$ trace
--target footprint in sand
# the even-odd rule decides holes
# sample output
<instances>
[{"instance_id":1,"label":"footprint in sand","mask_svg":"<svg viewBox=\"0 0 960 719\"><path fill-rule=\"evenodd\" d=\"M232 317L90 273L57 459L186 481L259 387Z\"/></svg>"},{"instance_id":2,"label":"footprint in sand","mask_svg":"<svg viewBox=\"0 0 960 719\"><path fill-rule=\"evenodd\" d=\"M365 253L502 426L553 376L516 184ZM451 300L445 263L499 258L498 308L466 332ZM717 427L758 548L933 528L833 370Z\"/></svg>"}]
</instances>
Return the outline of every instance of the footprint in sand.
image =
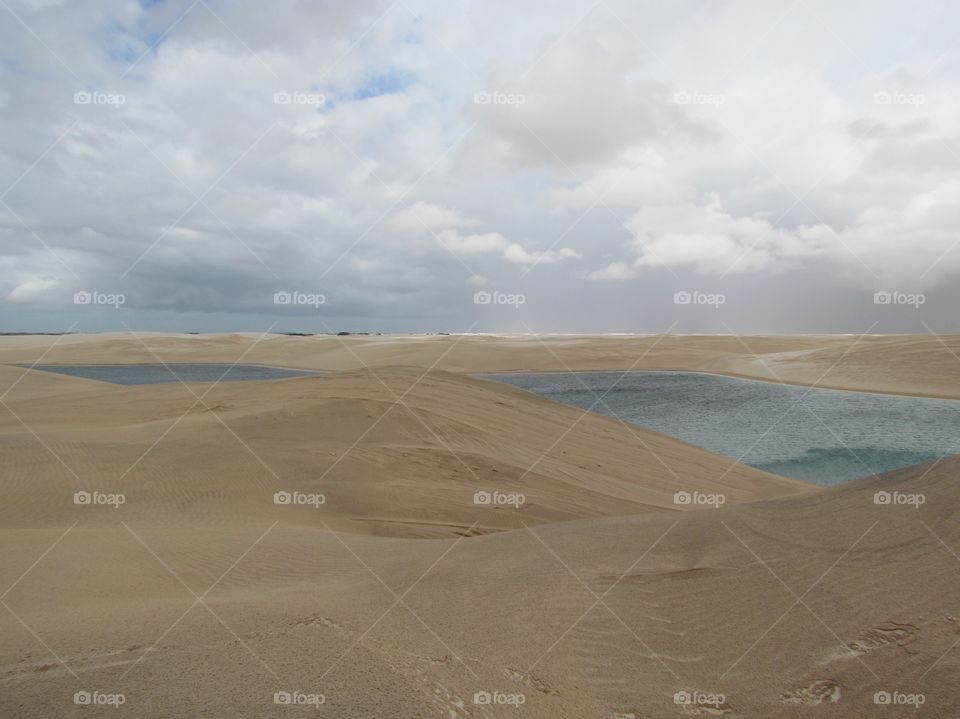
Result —
<instances>
[{"instance_id":1,"label":"footprint in sand","mask_svg":"<svg viewBox=\"0 0 960 719\"><path fill-rule=\"evenodd\" d=\"M439 657L424 655L414 655L418 660L435 665L450 665L452 660L448 655Z\"/></svg>"},{"instance_id":2,"label":"footprint in sand","mask_svg":"<svg viewBox=\"0 0 960 719\"><path fill-rule=\"evenodd\" d=\"M915 635L918 631L918 627L910 624L903 624L892 622L874 627L864 632L855 640L847 643L848 649L856 654L865 654L892 644L902 647L914 641Z\"/></svg>"},{"instance_id":3,"label":"footprint in sand","mask_svg":"<svg viewBox=\"0 0 960 719\"><path fill-rule=\"evenodd\" d=\"M683 706L684 713L695 716L722 716L732 712L733 710L731 706L725 702L715 705L707 705Z\"/></svg>"},{"instance_id":4,"label":"footprint in sand","mask_svg":"<svg viewBox=\"0 0 960 719\"><path fill-rule=\"evenodd\" d=\"M507 677L514 681L533 688L537 691L547 695L558 696L560 692L538 677L533 674L509 668L504 668L504 673Z\"/></svg>"},{"instance_id":5,"label":"footprint in sand","mask_svg":"<svg viewBox=\"0 0 960 719\"><path fill-rule=\"evenodd\" d=\"M335 629L344 629L343 626L326 617L316 614L296 619L290 622L294 626L322 626Z\"/></svg>"},{"instance_id":6,"label":"footprint in sand","mask_svg":"<svg viewBox=\"0 0 960 719\"><path fill-rule=\"evenodd\" d=\"M818 680L808 687L785 693L781 695L780 702L786 704L794 704L812 706L828 703L835 703L839 701L841 696L841 688L837 683L831 680Z\"/></svg>"},{"instance_id":7,"label":"footprint in sand","mask_svg":"<svg viewBox=\"0 0 960 719\"><path fill-rule=\"evenodd\" d=\"M466 706L466 702L461 698L446 687L440 684L435 684L433 696L434 703L438 708L442 715L450 719L466 719L470 717L470 713Z\"/></svg>"},{"instance_id":8,"label":"footprint in sand","mask_svg":"<svg viewBox=\"0 0 960 719\"><path fill-rule=\"evenodd\" d=\"M10 680L18 679L31 674L40 673L44 674L49 672L64 674L75 672L79 673L127 665L134 663L138 660L140 654L152 650L153 648L145 648L140 645L133 645L123 649L99 651L91 651L76 655L67 657L70 669L64 664L60 662L36 662L28 656L15 664L0 668L0 683Z\"/></svg>"},{"instance_id":9,"label":"footprint in sand","mask_svg":"<svg viewBox=\"0 0 960 719\"><path fill-rule=\"evenodd\" d=\"M864 631L856 638L829 652L820 663L823 667L839 659L847 659L864 655L891 646L900 646L908 653L916 653L906 647L914 641L919 630L917 626L905 623L887 622Z\"/></svg>"}]
</instances>

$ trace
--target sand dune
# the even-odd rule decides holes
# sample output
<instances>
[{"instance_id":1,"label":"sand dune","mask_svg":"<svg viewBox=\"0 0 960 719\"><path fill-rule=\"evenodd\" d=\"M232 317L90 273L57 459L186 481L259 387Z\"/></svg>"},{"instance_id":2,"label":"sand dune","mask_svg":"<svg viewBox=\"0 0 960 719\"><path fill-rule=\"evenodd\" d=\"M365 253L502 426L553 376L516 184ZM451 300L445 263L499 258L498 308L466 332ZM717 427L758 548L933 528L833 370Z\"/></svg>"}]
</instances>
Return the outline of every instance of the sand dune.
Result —
<instances>
[{"instance_id":1,"label":"sand dune","mask_svg":"<svg viewBox=\"0 0 960 719\"><path fill-rule=\"evenodd\" d=\"M0 717L94 716L579 717L797 717L956 716L960 703L953 679L960 665L956 595L960 533L954 518L960 457L823 490L764 473L656 433L543 400L515 388L464 376L464 369L553 369L534 340L346 338L288 338L151 336L145 341L167 361L232 361L249 349L247 361L344 370L321 376L269 382L124 387L0 366L0 435L4 464L0 495ZM877 390L916 387L944 396L953 369L924 338L869 338L889 361L874 360L845 337L746 340L799 383L839 361L833 379ZM676 338L642 360L678 368L757 370L731 339ZM69 337L49 351L44 361L150 361L129 337ZM644 341L556 339L551 349L577 368L619 369ZM3 338L2 362L35 361L48 338ZM723 492L728 502L720 509L688 510L673 503L674 491ZM876 706L877 691L924 696L921 708ZM84 691L123 696L123 707L75 705L73 694ZM525 495L521 507L476 505L475 491ZM277 490L325 495L322 506L274 504ZM124 496L120 507L73 504L76 490ZM275 692L289 692L326 701L321 707L275 705ZM905 372L913 352L930 354L929 371ZM879 490L923 504L877 504ZM690 692L700 703L676 704L675 693Z\"/></svg>"},{"instance_id":2,"label":"sand dune","mask_svg":"<svg viewBox=\"0 0 960 719\"><path fill-rule=\"evenodd\" d=\"M475 504L476 491L525 495L519 519L533 523L681 508L674 504L675 491L722 491L732 503L810 490L807 485L759 471L657 433L545 400L504 384L441 372L406 368L381 368L270 382L124 387L36 372L12 390L0 426L7 443L4 456L11 474L0 515L6 523L24 526L64 522L77 516L70 499L76 490L126 494L123 517L172 522L271 517L315 526L317 517L356 532L415 537L450 537L470 530L479 533L519 526L517 513ZM324 494L323 508L274 506L274 491ZM89 514L103 522L115 522L116 509L97 507ZM58 394L36 390L47 378L58 387L79 387Z\"/></svg>"}]
</instances>

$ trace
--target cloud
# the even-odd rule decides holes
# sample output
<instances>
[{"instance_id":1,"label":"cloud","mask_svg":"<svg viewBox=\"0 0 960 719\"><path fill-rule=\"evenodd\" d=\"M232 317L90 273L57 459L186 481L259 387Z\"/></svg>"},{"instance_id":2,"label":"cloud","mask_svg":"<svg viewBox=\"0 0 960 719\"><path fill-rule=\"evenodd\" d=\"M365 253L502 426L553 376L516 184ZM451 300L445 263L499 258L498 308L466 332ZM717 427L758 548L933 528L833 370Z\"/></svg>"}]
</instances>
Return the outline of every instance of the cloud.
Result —
<instances>
[{"instance_id":1,"label":"cloud","mask_svg":"<svg viewBox=\"0 0 960 719\"><path fill-rule=\"evenodd\" d=\"M731 272L748 272L773 269L800 256L809 256L815 253L814 248L799 240L796 234L774 226L765 219L757 217L738 217L724 211L718 198L714 197L709 204L701 206L690 204L655 206L642 209L629 218L626 224L635 234L633 245L637 253L636 265L641 266L689 265L706 274L725 274Z\"/></svg>"},{"instance_id":2,"label":"cloud","mask_svg":"<svg viewBox=\"0 0 960 719\"><path fill-rule=\"evenodd\" d=\"M524 264L537 263L535 264L543 263L550 264L560 262L564 260L574 260L582 258L580 254L571 248L563 248L559 250L530 251L518 244L513 243L506 247L503 254L504 258L512 262Z\"/></svg>"},{"instance_id":3,"label":"cloud","mask_svg":"<svg viewBox=\"0 0 960 719\"><path fill-rule=\"evenodd\" d=\"M404 233L419 233L426 229L430 231L436 231L444 228L462 226L464 221L456 210L421 201L418 201L411 206L402 209L391 218L390 225L391 229Z\"/></svg>"},{"instance_id":4,"label":"cloud","mask_svg":"<svg viewBox=\"0 0 960 719\"><path fill-rule=\"evenodd\" d=\"M30 277L32 278L21 279L18 283L8 294L6 298L8 301L17 303L48 300L50 291L61 284L59 279L54 277Z\"/></svg>"},{"instance_id":5,"label":"cloud","mask_svg":"<svg viewBox=\"0 0 960 719\"><path fill-rule=\"evenodd\" d=\"M566 260L580 259L582 255L570 248L562 248L558 250L529 250L517 243L508 241L503 235L493 232L489 233L464 235L453 229L447 229L439 233L438 238L441 244L455 254L471 255L495 253L509 262L521 264L557 263Z\"/></svg>"},{"instance_id":6,"label":"cloud","mask_svg":"<svg viewBox=\"0 0 960 719\"><path fill-rule=\"evenodd\" d=\"M876 205L859 212L851 223L838 229L823 223L789 229L776 226L761 216L737 216L725 211L716 197L705 205L682 204L647 207L632 215L626 224L636 235L630 245L636 254L632 266L618 261L587 275L594 280L618 280L636 277L642 267L692 267L702 274L719 276L760 272L783 272L808 259L827 258L838 266L866 272L865 282L880 281L914 287L930 287L960 271L960 237L955 229L960 221L960 180L942 182L931 190L909 197L893 206Z\"/></svg>"},{"instance_id":7,"label":"cloud","mask_svg":"<svg viewBox=\"0 0 960 719\"><path fill-rule=\"evenodd\" d=\"M637 268L629 266L623 262L612 262L603 269L591 271L587 275L590 280L599 281L617 281L631 279L635 278L638 274Z\"/></svg>"},{"instance_id":8,"label":"cloud","mask_svg":"<svg viewBox=\"0 0 960 719\"><path fill-rule=\"evenodd\" d=\"M474 107L474 115L509 146L507 152L516 160L557 165L588 165L613 159L631 148L662 137L668 131L705 138L713 135L708 126L691 116L685 108L666 102L669 87L652 73L642 53L636 52L637 37L611 12L598 8L596 13L591 12L570 31L558 37L543 37L538 52L517 79L517 67L491 66L485 87L477 90L502 93L503 99ZM520 102L510 102L511 96L519 96Z\"/></svg>"},{"instance_id":9,"label":"cloud","mask_svg":"<svg viewBox=\"0 0 960 719\"><path fill-rule=\"evenodd\" d=\"M810 229L801 234L802 240L830 248L831 254L839 261L860 264L882 281L920 288L931 287L958 273L960 269L960 235L956 229L960 224L960 179L941 183L927 192L919 193L894 206L873 206L859 213L853 223L839 230L827 227Z\"/></svg>"},{"instance_id":10,"label":"cloud","mask_svg":"<svg viewBox=\"0 0 960 719\"><path fill-rule=\"evenodd\" d=\"M627 153L615 164L599 169L573 187L556 190L549 194L555 211L586 209L601 203L611 206L635 208L643 205L660 204L681 200L690 194L691 190L677 168L671 166L661 154L652 149L639 149Z\"/></svg>"},{"instance_id":11,"label":"cloud","mask_svg":"<svg viewBox=\"0 0 960 719\"><path fill-rule=\"evenodd\" d=\"M960 8L936 1L923 14L895 4L877 5L868 21L852 6L823 7L822 23L801 7L788 10L757 1L705 8L691 0L655 5L613 0L588 8L573 0L519 5L490 0L465 19L456 4L419 0L407 9L371 1L196 4L183 0L152 4L106 0L93 12L76 3L19 0L10 4L44 43L15 22L0 24L6 62L0 64L0 194L0 320L34 329L61 329L63 306L78 288L125 292L128 323L161 316L173 328L198 315L255 329L286 318L269 300L279 286L326 293L324 312L400 330L444 316L452 327L469 326L475 307L463 300L465 283L507 287L521 274L543 300L535 305L544 325L563 330L570 310L551 300L597 292L581 305L626 325L638 321L617 292L645 292L665 268L746 283L776 275L778 288L794 289L815 273L825 299L874 284L951 288L960 272L958 77L949 49ZM80 92L123 94L121 105L73 102ZM277 92L324 97L323 103L274 101ZM850 73L850 48L870 63L873 73ZM723 103L699 103L699 96L723 96ZM808 46L819 37L827 42L813 55ZM851 47L836 43L825 23Z\"/></svg>"},{"instance_id":12,"label":"cloud","mask_svg":"<svg viewBox=\"0 0 960 719\"><path fill-rule=\"evenodd\" d=\"M438 236L439 241L447 248L455 253L466 254L474 254L506 251L510 244L503 235L493 232L481 234L462 235L457 231L450 228L441 232Z\"/></svg>"}]
</instances>

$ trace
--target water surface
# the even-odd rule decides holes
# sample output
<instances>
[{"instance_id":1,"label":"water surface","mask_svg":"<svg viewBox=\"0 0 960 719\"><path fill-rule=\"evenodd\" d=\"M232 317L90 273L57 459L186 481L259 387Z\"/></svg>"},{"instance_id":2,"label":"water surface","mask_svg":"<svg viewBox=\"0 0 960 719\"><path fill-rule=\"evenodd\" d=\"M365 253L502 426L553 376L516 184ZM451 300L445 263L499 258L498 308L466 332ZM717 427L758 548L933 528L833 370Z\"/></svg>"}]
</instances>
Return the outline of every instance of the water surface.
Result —
<instances>
[{"instance_id":1,"label":"water surface","mask_svg":"<svg viewBox=\"0 0 960 719\"><path fill-rule=\"evenodd\" d=\"M885 395L800 387L690 372L583 372L491 374L481 376L507 382L551 399L619 418L672 436L767 471L820 484L832 484L936 459L946 454L960 454L960 401Z\"/></svg>"},{"instance_id":2,"label":"water surface","mask_svg":"<svg viewBox=\"0 0 960 719\"><path fill-rule=\"evenodd\" d=\"M205 382L266 380L315 375L317 372L249 364L177 363L173 364L107 364L85 365L44 364L32 366L34 369L124 385L139 385L172 382Z\"/></svg>"}]
</instances>

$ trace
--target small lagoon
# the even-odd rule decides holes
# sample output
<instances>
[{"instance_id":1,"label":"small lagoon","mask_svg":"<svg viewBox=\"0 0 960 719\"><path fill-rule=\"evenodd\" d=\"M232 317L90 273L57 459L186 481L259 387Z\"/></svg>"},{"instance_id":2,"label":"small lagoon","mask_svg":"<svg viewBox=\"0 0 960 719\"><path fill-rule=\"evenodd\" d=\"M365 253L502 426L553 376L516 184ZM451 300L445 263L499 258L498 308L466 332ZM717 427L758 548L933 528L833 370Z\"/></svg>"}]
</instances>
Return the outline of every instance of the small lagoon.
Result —
<instances>
[{"instance_id":1,"label":"small lagoon","mask_svg":"<svg viewBox=\"0 0 960 719\"><path fill-rule=\"evenodd\" d=\"M245 381L268 380L315 375L320 373L307 370L299 370L250 364L174 363L170 364L119 364L73 365L49 364L18 366L123 385L140 385L172 382L203 383L225 381Z\"/></svg>"},{"instance_id":2,"label":"small lagoon","mask_svg":"<svg viewBox=\"0 0 960 719\"><path fill-rule=\"evenodd\" d=\"M909 397L812 388L689 372L580 372L484 374L485 378L506 382L550 399L611 416L664 433L769 472L825 485L930 461L947 454L960 454L960 401Z\"/></svg>"}]
</instances>

